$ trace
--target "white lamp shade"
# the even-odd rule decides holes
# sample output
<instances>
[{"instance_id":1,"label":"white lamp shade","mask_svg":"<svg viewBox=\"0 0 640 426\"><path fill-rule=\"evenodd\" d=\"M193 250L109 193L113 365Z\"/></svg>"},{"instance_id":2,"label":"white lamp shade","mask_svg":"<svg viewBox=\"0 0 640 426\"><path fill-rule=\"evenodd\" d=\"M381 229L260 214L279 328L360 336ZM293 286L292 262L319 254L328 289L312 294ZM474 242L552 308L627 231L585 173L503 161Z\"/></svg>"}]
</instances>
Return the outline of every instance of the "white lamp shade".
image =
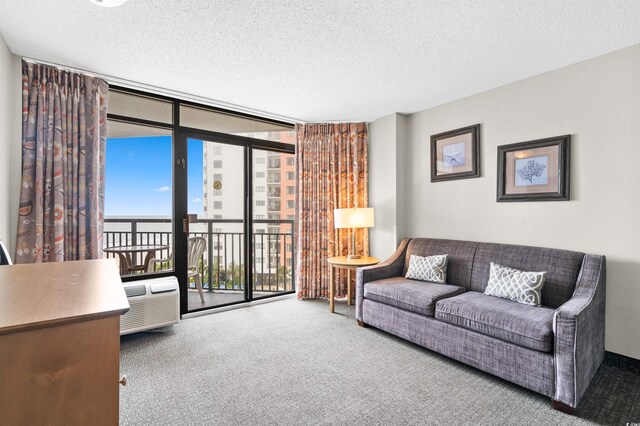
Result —
<instances>
[{"instance_id":1,"label":"white lamp shade","mask_svg":"<svg viewBox=\"0 0 640 426\"><path fill-rule=\"evenodd\" d=\"M374 208L347 208L345 209L334 209L334 222L335 228L369 228L374 226Z\"/></svg>"}]
</instances>

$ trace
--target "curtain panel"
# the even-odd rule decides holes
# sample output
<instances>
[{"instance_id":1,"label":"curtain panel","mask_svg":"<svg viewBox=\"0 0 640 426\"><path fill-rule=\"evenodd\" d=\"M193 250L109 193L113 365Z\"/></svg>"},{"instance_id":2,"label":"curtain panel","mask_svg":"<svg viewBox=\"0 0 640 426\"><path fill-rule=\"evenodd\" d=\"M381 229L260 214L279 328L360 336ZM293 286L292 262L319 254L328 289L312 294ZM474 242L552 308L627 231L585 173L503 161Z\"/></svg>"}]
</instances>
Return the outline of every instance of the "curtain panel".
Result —
<instances>
[{"instance_id":1,"label":"curtain panel","mask_svg":"<svg viewBox=\"0 0 640 426\"><path fill-rule=\"evenodd\" d=\"M19 218L16 247L16 263L33 263L101 258L104 205L104 186L107 102L108 86L105 80L66 71L53 67L22 61L22 117L23 121L22 138L22 173Z\"/></svg>"},{"instance_id":2,"label":"curtain panel","mask_svg":"<svg viewBox=\"0 0 640 426\"><path fill-rule=\"evenodd\" d=\"M351 229L334 229L333 209L340 208L368 207L368 131L366 123L346 123L344 124L299 124L295 126L296 138L296 199L298 208L296 216L296 232L297 250L296 261L297 297L302 298L328 298L330 278L327 258L337 256L347 256L350 247ZM356 250L359 255L368 256L369 252L368 229L356 229ZM336 297L345 297L347 288L346 272L339 270L335 270Z\"/></svg>"}]
</instances>

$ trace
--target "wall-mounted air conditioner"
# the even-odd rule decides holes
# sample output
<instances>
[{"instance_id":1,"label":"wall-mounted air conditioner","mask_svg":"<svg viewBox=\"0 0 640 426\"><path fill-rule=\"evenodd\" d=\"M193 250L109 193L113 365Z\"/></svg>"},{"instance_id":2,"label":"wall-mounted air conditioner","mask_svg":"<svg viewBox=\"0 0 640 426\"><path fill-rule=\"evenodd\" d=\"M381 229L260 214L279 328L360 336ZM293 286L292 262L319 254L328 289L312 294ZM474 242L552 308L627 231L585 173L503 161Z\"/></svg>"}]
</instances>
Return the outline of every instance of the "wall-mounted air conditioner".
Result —
<instances>
[{"instance_id":1,"label":"wall-mounted air conditioner","mask_svg":"<svg viewBox=\"0 0 640 426\"><path fill-rule=\"evenodd\" d=\"M172 325L179 322L180 316L178 283L176 277L164 277L123 283L130 306L130 310L120 318L120 335Z\"/></svg>"}]
</instances>

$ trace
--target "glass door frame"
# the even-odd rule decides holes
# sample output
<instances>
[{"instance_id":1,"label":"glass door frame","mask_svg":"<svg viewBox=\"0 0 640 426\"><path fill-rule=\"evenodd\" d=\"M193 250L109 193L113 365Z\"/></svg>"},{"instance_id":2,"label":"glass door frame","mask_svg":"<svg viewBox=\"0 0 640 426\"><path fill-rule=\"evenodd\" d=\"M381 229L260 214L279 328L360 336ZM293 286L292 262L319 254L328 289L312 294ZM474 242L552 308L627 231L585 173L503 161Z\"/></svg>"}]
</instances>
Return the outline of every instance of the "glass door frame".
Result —
<instances>
[{"instance_id":1,"label":"glass door frame","mask_svg":"<svg viewBox=\"0 0 640 426\"><path fill-rule=\"evenodd\" d=\"M245 300L217 306L220 307L243 303L253 300L253 272L250 266L252 247L250 243L253 227L253 200L252 189L253 181L252 154L254 148L295 155L295 146L291 144L181 126L180 113L181 106L190 106L258 121L294 128L292 123L272 119L180 99L173 97L117 85L108 85L110 90L171 102L173 111L171 123L114 114L108 112L106 119L110 120L164 129L172 131L172 160L173 194L172 198L173 270L140 275L123 277L122 282L142 280L170 276L177 276L179 282L180 292L180 315L214 308L206 307L188 311L187 249L188 239L182 228L182 220L188 214L187 173L187 139L191 138L227 144L245 146L245 199L244 218L245 251L244 255L245 267ZM262 299L295 293L295 275L292 275L293 290L260 297ZM295 240L292 251L295 252ZM292 267L294 272L295 259Z\"/></svg>"},{"instance_id":2,"label":"glass door frame","mask_svg":"<svg viewBox=\"0 0 640 426\"><path fill-rule=\"evenodd\" d=\"M180 134L175 143L174 165L175 169L174 178L174 272L178 278L180 289L180 310L182 315L244 303L295 293L295 287L290 291L279 292L269 296L253 297L253 245L253 150L258 149L278 153L295 154L295 148L288 144L223 133L180 127ZM183 229L183 219L187 218L188 210L188 139L194 139L203 141L244 147L244 182L243 235L244 251L243 255L245 287L244 292L244 300L189 310L188 302L188 279L187 260L188 238ZM292 279L295 284L295 275L293 271Z\"/></svg>"}]
</instances>

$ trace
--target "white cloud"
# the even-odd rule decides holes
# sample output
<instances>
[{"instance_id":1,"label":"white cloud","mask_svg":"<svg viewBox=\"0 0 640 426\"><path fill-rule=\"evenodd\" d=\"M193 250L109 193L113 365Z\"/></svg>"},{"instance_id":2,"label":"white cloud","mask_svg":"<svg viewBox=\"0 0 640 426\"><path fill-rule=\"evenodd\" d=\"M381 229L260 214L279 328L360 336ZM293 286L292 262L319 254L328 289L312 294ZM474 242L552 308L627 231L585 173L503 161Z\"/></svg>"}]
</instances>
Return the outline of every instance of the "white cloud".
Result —
<instances>
[{"instance_id":1,"label":"white cloud","mask_svg":"<svg viewBox=\"0 0 640 426\"><path fill-rule=\"evenodd\" d=\"M168 192L172 189L168 186L163 186L156 189L154 190L157 192Z\"/></svg>"},{"instance_id":2,"label":"white cloud","mask_svg":"<svg viewBox=\"0 0 640 426\"><path fill-rule=\"evenodd\" d=\"M202 199L198 198L196 198L192 200L192 202L197 203L203 202L202 201Z\"/></svg>"}]
</instances>

